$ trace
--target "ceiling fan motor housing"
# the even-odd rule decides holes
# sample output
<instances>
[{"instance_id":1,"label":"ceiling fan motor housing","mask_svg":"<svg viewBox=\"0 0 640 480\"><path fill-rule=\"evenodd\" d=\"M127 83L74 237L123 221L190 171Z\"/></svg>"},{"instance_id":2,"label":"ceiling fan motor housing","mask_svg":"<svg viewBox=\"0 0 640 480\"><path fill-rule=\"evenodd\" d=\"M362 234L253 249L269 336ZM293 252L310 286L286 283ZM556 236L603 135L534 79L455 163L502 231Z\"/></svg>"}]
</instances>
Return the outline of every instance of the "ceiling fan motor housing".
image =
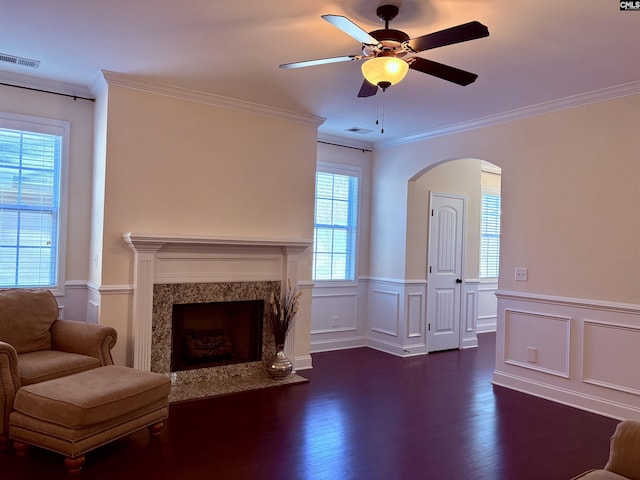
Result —
<instances>
[{"instance_id":1,"label":"ceiling fan motor housing","mask_svg":"<svg viewBox=\"0 0 640 480\"><path fill-rule=\"evenodd\" d=\"M368 33L379 42L383 47L377 46L369 50L365 44L363 51L366 54L378 56L387 55L392 55L396 56L406 51L403 46L404 42L409 42L410 38L405 32L393 29L389 29L389 22L395 18L399 11L399 7L392 5L383 5L377 8L376 13L380 20L385 22L385 28Z\"/></svg>"},{"instance_id":2,"label":"ceiling fan motor housing","mask_svg":"<svg viewBox=\"0 0 640 480\"><path fill-rule=\"evenodd\" d=\"M370 32L368 33L381 44L377 46L373 46L363 45L363 52L365 56L379 56L384 53L396 55L406 53L406 51L403 46L404 42L407 42L410 38L406 33L398 30L388 29L383 29Z\"/></svg>"}]
</instances>

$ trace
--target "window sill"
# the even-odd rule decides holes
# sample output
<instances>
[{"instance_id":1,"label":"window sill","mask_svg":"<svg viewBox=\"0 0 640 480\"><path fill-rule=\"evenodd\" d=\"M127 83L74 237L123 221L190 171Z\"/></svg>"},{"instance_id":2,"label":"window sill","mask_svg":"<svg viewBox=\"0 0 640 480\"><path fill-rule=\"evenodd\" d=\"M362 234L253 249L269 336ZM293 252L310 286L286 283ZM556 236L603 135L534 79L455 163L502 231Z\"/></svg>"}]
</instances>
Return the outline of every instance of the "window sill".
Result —
<instances>
[{"instance_id":1,"label":"window sill","mask_svg":"<svg viewBox=\"0 0 640 480\"><path fill-rule=\"evenodd\" d=\"M359 286L357 280L350 281L352 280L314 280L314 288L336 288L355 287Z\"/></svg>"}]
</instances>

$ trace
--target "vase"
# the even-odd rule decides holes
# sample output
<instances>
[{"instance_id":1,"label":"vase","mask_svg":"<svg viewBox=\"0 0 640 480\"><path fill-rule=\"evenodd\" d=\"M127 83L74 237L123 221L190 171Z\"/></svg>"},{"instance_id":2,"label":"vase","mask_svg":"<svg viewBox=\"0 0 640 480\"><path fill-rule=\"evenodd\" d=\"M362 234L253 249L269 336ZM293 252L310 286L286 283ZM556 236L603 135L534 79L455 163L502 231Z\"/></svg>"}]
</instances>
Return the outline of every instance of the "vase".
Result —
<instances>
[{"instance_id":1,"label":"vase","mask_svg":"<svg viewBox=\"0 0 640 480\"><path fill-rule=\"evenodd\" d=\"M277 345L276 354L267 362L267 373L274 379L283 379L291 373L293 369L293 364L286 356L284 352L284 345Z\"/></svg>"}]
</instances>

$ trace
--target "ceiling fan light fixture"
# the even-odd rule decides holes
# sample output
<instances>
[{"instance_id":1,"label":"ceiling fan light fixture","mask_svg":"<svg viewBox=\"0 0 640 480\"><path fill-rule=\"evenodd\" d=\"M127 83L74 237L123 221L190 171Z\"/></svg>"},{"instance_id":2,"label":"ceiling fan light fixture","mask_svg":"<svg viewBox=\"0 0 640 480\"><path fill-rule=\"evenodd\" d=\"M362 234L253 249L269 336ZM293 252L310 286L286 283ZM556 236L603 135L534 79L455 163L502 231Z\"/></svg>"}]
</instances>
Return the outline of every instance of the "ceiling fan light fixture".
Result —
<instances>
[{"instance_id":1,"label":"ceiling fan light fixture","mask_svg":"<svg viewBox=\"0 0 640 480\"><path fill-rule=\"evenodd\" d=\"M388 87L401 81L407 74L409 67L408 63L401 59L391 56L381 56L367 60L362 64L361 69L366 80L373 85L379 86L384 90Z\"/></svg>"}]
</instances>

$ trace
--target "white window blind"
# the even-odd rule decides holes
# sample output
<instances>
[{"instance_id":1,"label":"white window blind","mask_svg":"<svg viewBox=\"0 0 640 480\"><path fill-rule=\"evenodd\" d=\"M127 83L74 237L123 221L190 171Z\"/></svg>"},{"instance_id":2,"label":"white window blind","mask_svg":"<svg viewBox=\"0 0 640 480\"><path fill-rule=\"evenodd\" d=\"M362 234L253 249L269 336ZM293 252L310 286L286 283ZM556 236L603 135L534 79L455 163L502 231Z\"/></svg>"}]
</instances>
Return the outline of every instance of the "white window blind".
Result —
<instances>
[{"instance_id":1,"label":"white window blind","mask_svg":"<svg viewBox=\"0 0 640 480\"><path fill-rule=\"evenodd\" d=\"M481 205L481 237L480 260L480 278L494 278L499 276L500 230L501 197L499 195L483 193Z\"/></svg>"},{"instance_id":2,"label":"white window blind","mask_svg":"<svg viewBox=\"0 0 640 480\"><path fill-rule=\"evenodd\" d=\"M316 175L316 187L314 233L313 268L313 280L355 280L355 258L358 186L358 177L318 171Z\"/></svg>"},{"instance_id":3,"label":"white window blind","mask_svg":"<svg viewBox=\"0 0 640 480\"><path fill-rule=\"evenodd\" d=\"M60 197L61 152L63 139L61 136L21 130L4 129L0 127L0 287L55 287L57 282L58 236Z\"/></svg>"}]
</instances>

